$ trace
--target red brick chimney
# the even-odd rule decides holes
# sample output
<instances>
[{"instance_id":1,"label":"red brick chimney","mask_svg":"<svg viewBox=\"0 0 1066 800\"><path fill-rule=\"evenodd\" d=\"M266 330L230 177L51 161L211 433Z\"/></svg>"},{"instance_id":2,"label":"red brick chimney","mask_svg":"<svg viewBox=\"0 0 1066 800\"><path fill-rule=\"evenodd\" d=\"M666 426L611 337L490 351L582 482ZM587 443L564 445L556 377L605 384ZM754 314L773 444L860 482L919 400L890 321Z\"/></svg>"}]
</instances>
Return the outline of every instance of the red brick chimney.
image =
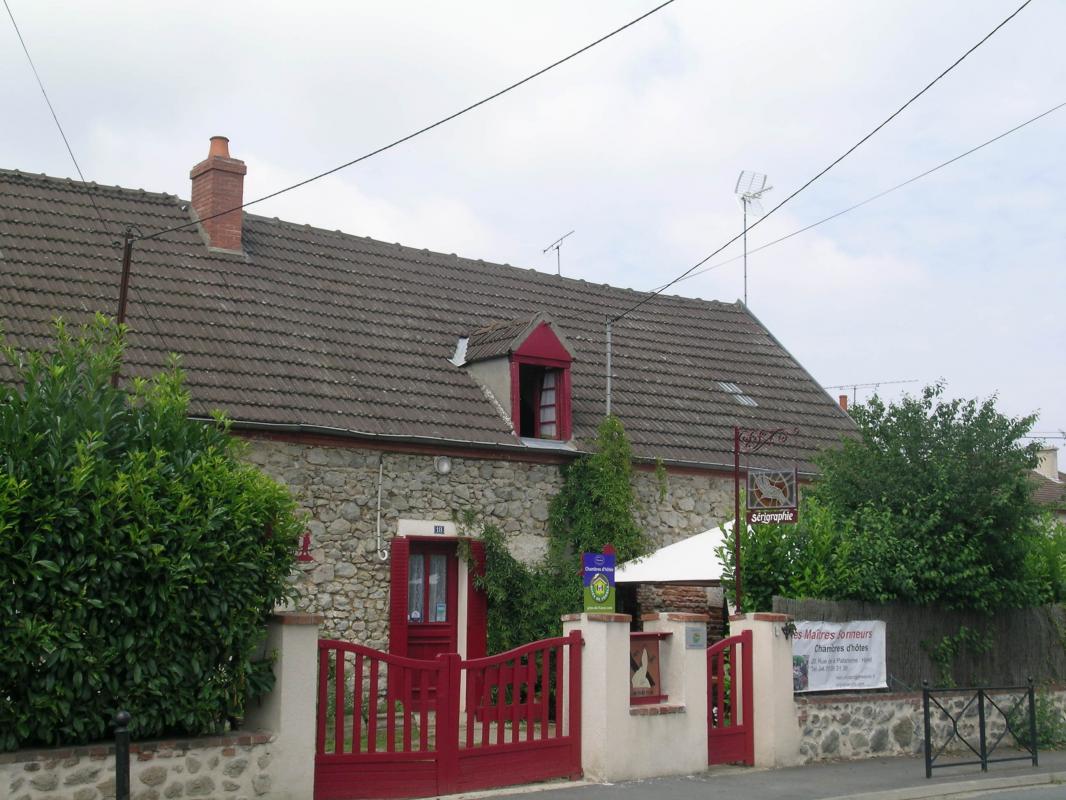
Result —
<instances>
[{"instance_id":1,"label":"red brick chimney","mask_svg":"<svg viewBox=\"0 0 1066 800\"><path fill-rule=\"evenodd\" d=\"M848 395L844 394L840 394L838 397L838 401L841 409L847 412L848 408Z\"/></svg>"},{"instance_id":2,"label":"red brick chimney","mask_svg":"<svg viewBox=\"0 0 1066 800\"><path fill-rule=\"evenodd\" d=\"M208 157L193 168L190 173L192 181L192 205L201 221L211 247L240 252L243 212L239 210L222 213L240 206L243 202L243 182L247 169L244 162L230 157L227 138L222 136L211 137Z\"/></svg>"}]
</instances>

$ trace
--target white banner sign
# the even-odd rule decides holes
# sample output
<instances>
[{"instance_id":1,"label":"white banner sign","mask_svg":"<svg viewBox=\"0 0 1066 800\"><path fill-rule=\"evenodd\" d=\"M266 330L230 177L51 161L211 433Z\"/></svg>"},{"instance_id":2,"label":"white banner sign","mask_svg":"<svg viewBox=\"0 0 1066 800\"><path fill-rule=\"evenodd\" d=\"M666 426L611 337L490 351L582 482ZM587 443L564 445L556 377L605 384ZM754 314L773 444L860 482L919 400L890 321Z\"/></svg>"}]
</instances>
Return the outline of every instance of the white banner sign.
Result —
<instances>
[{"instance_id":1,"label":"white banner sign","mask_svg":"<svg viewBox=\"0 0 1066 800\"><path fill-rule=\"evenodd\" d=\"M820 621L797 621L795 634L792 640L793 660L793 683L795 692L883 688L887 687L886 676L886 626L884 621L864 620L844 623Z\"/></svg>"}]
</instances>

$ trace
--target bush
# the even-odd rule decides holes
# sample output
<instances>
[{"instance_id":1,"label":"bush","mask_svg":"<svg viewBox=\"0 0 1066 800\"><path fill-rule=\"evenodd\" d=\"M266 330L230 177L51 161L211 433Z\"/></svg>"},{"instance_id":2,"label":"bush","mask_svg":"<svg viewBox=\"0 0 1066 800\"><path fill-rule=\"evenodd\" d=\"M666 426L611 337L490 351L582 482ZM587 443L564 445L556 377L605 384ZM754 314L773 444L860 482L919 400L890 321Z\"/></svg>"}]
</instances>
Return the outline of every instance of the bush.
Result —
<instances>
[{"instance_id":1,"label":"bush","mask_svg":"<svg viewBox=\"0 0 1066 800\"><path fill-rule=\"evenodd\" d=\"M1031 497L1030 469L1035 463L1036 446L1020 444L1035 418L1007 418L996 411L994 401L942 400L943 386L926 387L920 398L908 397L887 406L877 397L852 409L861 435L817 456L822 475L804 492L798 524L758 526L753 534L742 531L744 610L769 610L772 596L906 603L990 612L1004 608L1030 607L1061 598L1066 587L1066 534L1047 517L1042 521ZM722 551L727 577L732 575L732 549Z\"/></svg>"},{"instance_id":2,"label":"bush","mask_svg":"<svg viewBox=\"0 0 1066 800\"><path fill-rule=\"evenodd\" d=\"M1048 688L1040 688L1035 694L1036 748L1043 751L1066 748L1066 711L1056 703ZM1029 728L1028 707L1026 703L1011 710L1007 718L1011 734L1017 746L1028 749L1031 745L1031 733Z\"/></svg>"},{"instance_id":3,"label":"bush","mask_svg":"<svg viewBox=\"0 0 1066 800\"><path fill-rule=\"evenodd\" d=\"M242 715L248 697L268 690L273 681L268 658L261 651L264 622L277 603L285 597L299 528L294 502L283 488L238 459L239 447L220 416L213 424L190 421L182 374L175 364L149 380L135 379L129 393L109 385L124 350L121 332L100 316L75 338L60 321L52 353L4 351L15 370L14 385L0 387L0 603L4 631L0 644L0 749L85 742L106 736L112 715L121 707L131 712L134 737L214 732Z\"/></svg>"},{"instance_id":4,"label":"bush","mask_svg":"<svg viewBox=\"0 0 1066 800\"><path fill-rule=\"evenodd\" d=\"M561 615L581 610L583 601L581 576L572 563L549 556L539 563L532 565L521 564L508 550L503 532L493 524L482 527L481 539L485 547L485 571L477 580L479 587L486 592L489 611L488 616L487 647L490 654L500 653L531 642L561 635Z\"/></svg>"},{"instance_id":5,"label":"bush","mask_svg":"<svg viewBox=\"0 0 1066 800\"><path fill-rule=\"evenodd\" d=\"M650 542L632 517L637 502L632 489L632 450L621 423L613 416L604 418L598 429L596 451L582 456L563 469L563 486L551 502L548 521L549 551L541 562L529 566L516 560L507 547L504 534L495 526L485 525L481 535L486 551L486 570L476 581L488 598L488 652L497 653L537 640L560 635L560 615L580 611L583 605L581 558L583 552L601 552L607 543L614 546L618 563L646 553ZM478 515L468 512L457 516L464 528L476 527Z\"/></svg>"}]
</instances>

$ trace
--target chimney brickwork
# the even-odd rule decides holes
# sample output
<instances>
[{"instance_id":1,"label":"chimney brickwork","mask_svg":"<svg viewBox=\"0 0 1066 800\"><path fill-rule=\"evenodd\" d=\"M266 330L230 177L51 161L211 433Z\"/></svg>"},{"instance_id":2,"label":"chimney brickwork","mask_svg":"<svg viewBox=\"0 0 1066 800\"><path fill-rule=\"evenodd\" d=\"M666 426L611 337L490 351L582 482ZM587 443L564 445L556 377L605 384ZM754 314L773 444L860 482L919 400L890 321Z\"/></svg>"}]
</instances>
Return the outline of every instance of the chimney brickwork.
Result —
<instances>
[{"instance_id":1,"label":"chimney brickwork","mask_svg":"<svg viewBox=\"0 0 1066 800\"><path fill-rule=\"evenodd\" d=\"M1057 482L1061 479L1059 478L1058 455L1058 449L1053 447L1044 447L1039 452L1039 459L1036 471L1049 479Z\"/></svg>"},{"instance_id":2,"label":"chimney brickwork","mask_svg":"<svg viewBox=\"0 0 1066 800\"><path fill-rule=\"evenodd\" d=\"M241 251L243 212L239 210L222 213L239 207L243 202L243 183L247 168L244 162L230 157L227 137L213 136L208 157L193 168L189 174L192 181L192 205L201 221L211 247L234 251Z\"/></svg>"}]
</instances>

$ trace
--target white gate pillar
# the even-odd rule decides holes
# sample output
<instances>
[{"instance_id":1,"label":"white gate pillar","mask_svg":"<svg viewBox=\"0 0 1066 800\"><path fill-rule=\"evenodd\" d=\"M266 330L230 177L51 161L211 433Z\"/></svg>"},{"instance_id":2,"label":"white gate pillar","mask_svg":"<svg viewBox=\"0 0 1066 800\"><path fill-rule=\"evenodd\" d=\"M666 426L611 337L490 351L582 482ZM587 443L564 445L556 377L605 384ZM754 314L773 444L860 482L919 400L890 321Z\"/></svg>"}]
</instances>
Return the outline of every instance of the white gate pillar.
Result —
<instances>
[{"instance_id":1,"label":"white gate pillar","mask_svg":"<svg viewBox=\"0 0 1066 800\"><path fill-rule=\"evenodd\" d=\"M777 767L798 764L800 760L799 749L801 734L793 701L792 654L791 639L786 636L784 628L794 618L785 614L756 612L731 616L729 626L731 636L746 630L752 631L752 674L754 702L754 764L760 767Z\"/></svg>"},{"instance_id":2,"label":"white gate pillar","mask_svg":"<svg viewBox=\"0 0 1066 800\"><path fill-rule=\"evenodd\" d=\"M277 653L274 665L275 683L273 690L257 704L251 704L246 711L246 722L250 727L268 730L275 733L271 748L274 779L270 797L279 800L305 800L313 796L316 729L317 694L318 628L324 618L318 615L295 612L276 612L268 623L266 649Z\"/></svg>"},{"instance_id":3,"label":"white gate pillar","mask_svg":"<svg viewBox=\"0 0 1066 800\"><path fill-rule=\"evenodd\" d=\"M704 769L707 764L707 743L705 615L667 613L644 616L644 631L662 634L659 649L661 689L668 697L653 705L630 705L630 615L585 613L564 615L564 635L579 629L583 638L581 681L581 760L586 779L598 781L633 780L657 776L690 774ZM697 627L701 635L692 647L686 647L686 631L689 626Z\"/></svg>"}]
</instances>

